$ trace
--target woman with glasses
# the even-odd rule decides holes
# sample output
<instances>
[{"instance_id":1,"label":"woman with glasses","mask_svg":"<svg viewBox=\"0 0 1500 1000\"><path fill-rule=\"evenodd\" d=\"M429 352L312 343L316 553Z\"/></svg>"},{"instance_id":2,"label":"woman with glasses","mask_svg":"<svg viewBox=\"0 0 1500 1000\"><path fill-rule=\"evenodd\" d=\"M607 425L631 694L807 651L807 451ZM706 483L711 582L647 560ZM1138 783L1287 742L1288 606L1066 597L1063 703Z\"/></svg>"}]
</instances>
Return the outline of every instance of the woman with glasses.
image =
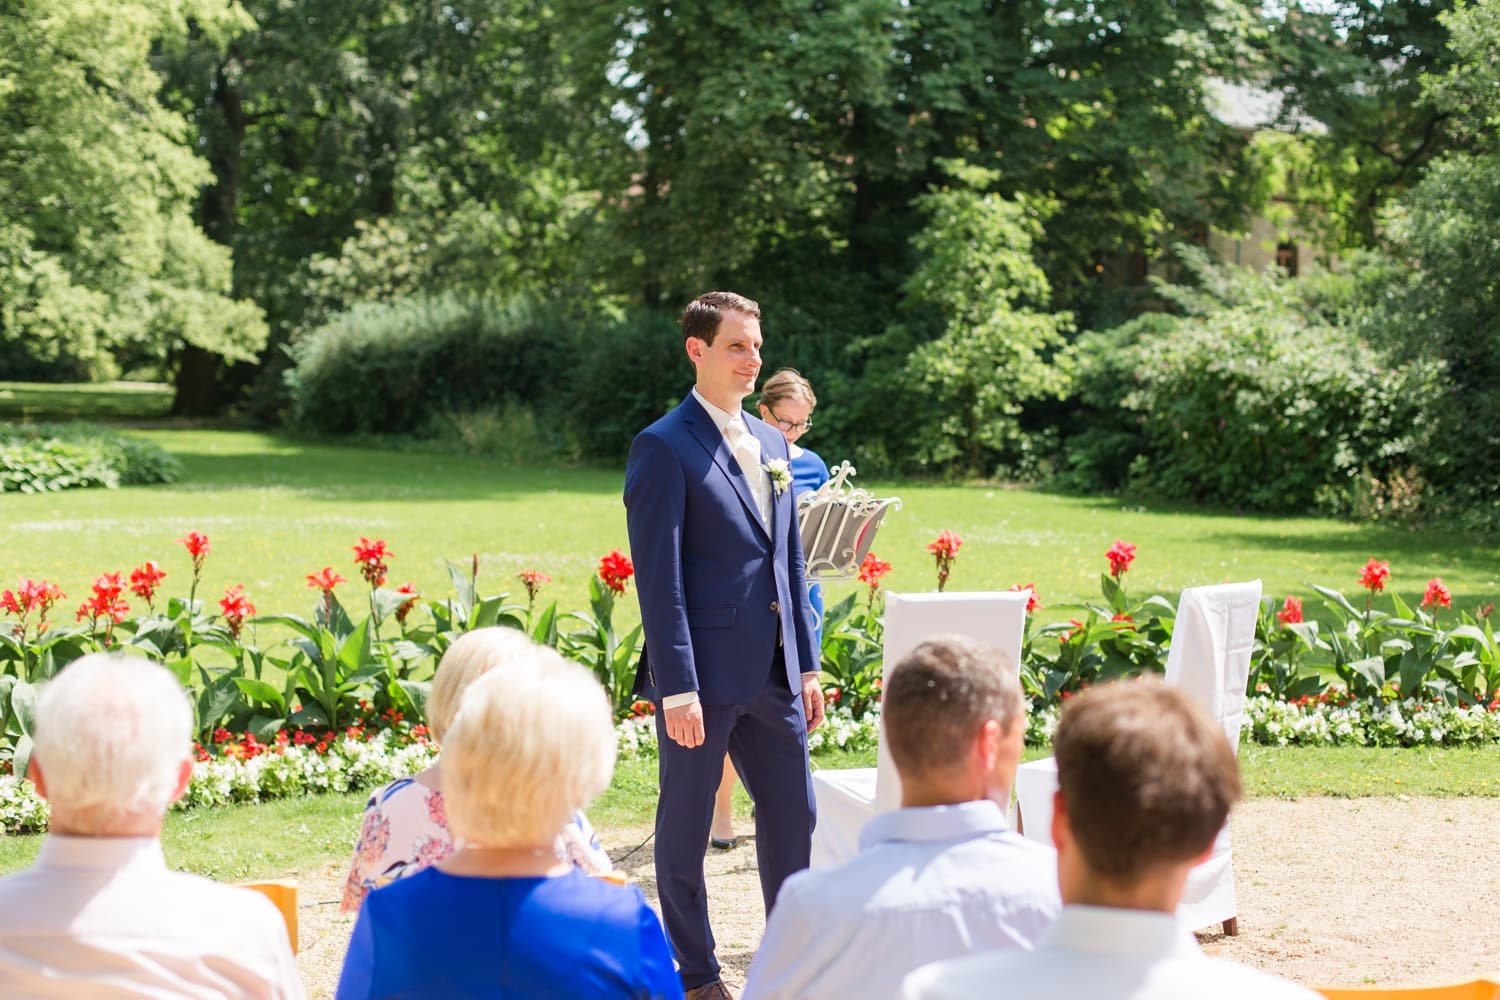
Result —
<instances>
[{"instance_id":1,"label":"woman with glasses","mask_svg":"<svg viewBox=\"0 0 1500 1000\"><path fill-rule=\"evenodd\" d=\"M814 452L799 445L798 441L812 425L812 417L817 401L810 382L795 370L790 368L777 371L762 386L758 407L761 419L778 428L788 442L794 499L806 492L816 490L830 482L830 472L824 460ZM732 822L732 796L736 775L730 760L726 755L722 780L716 796L710 843L715 849L728 850L735 846ZM809 596L816 620L816 637L820 642L823 608L821 586L815 583L810 586Z\"/></svg>"}]
</instances>

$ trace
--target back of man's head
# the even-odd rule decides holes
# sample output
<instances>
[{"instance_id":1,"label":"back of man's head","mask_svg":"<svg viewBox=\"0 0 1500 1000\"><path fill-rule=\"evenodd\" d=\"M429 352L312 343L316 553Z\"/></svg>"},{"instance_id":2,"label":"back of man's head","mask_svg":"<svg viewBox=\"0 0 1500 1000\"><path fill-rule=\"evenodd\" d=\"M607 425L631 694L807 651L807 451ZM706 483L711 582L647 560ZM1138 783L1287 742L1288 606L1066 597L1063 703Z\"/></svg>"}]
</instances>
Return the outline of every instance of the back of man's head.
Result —
<instances>
[{"instance_id":1,"label":"back of man's head","mask_svg":"<svg viewBox=\"0 0 1500 1000\"><path fill-rule=\"evenodd\" d=\"M1052 738L1060 788L1070 832L1091 873L1118 885L1130 885L1165 867L1193 862L1213 844L1241 790L1236 758L1221 727L1190 695L1155 680L1117 682L1098 686L1069 701Z\"/></svg>"},{"instance_id":2,"label":"back of man's head","mask_svg":"<svg viewBox=\"0 0 1500 1000\"><path fill-rule=\"evenodd\" d=\"M190 759L193 718L185 690L167 669L143 659L111 654L90 654L67 666L43 689L36 708L34 758L55 818L66 818L63 832L81 835L110 835L142 817L161 817L177 792L184 762Z\"/></svg>"},{"instance_id":3,"label":"back of man's head","mask_svg":"<svg viewBox=\"0 0 1500 1000\"><path fill-rule=\"evenodd\" d=\"M942 635L923 641L890 671L881 699L886 744L902 780L927 777L947 771L966 760L982 727L993 719L1006 734L1016 725L1024 725L1024 708L1018 677L1009 656L990 645L963 635Z\"/></svg>"}]
</instances>

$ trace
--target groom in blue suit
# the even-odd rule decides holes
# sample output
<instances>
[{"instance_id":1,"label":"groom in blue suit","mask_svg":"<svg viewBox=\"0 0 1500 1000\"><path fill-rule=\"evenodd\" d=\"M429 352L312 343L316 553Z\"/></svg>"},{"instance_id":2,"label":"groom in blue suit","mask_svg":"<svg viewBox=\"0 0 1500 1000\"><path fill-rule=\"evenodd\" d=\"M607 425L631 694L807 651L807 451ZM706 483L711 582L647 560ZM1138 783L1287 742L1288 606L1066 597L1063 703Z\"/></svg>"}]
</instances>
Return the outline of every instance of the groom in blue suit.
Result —
<instances>
[{"instance_id":1,"label":"groom in blue suit","mask_svg":"<svg viewBox=\"0 0 1500 1000\"><path fill-rule=\"evenodd\" d=\"M646 643L637 682L643 694L658 704L659 782L655 859L660 904L688 1000L726 1000L708 916L703 862L726 749L755 805L759 875L767 914L784 879L809 865L814 803L807 756L807 735L823 718L823 697L786 443L782 435L742 409L742 400L754 391L761 364L760 309L754 301L730 292L709 292L688 304L681 319L687 354L696 371L696 386L682 404L635 437L626 468L624 498Z\"/></svg>"}]
</instances>

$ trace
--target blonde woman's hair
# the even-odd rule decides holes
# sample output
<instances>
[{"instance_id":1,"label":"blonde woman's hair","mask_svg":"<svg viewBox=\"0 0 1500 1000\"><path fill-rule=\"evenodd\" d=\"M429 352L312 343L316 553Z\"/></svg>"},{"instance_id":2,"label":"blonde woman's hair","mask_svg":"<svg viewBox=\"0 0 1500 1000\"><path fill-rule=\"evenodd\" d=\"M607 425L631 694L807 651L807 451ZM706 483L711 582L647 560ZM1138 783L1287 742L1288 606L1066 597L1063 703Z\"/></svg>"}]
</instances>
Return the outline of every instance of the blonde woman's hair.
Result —
<instances>
[{"instance_id":1,"label":"blonde woman's hair","mask_svg":"<svg viewBox=\"0 0 1500 1000\"><path fill-rule=\"evenodd\" d=\"M432 684L427 705L428 726L434 740L442 744L465 691L479 677L525 653L536 645L524 633L512 628L494 626L474 630L464 634L452 643L442 657Z\"/></svg>"},{"instance_id":2,"label":"blonde woman's hair","mask_svg":"<svg viewBox=\"0 0 1500 1000\"><path fill-rule=\"evenodd\" d=\"M35 713L35 759L43 774L47 797L58 811L66 810L75 826L70 832L86 835L108 835L124 822L143 815L163 815L175 795L183 764L191 756L193 713L187 695L177 678L167 669L142 658L98 653L84 656L62 669L41 691Z\"/></svg>"},{"instance_id":3,"label":"blonde woman's hair","mask_svg":"<svg viewBox=\"0 0 1500 1000\"><path fill-rule=\"evenodd\" d=\"M817 401L810 382L795 369L785 368L777 371L763 384L759 399L759 404L771 409L784 400L798 398L806 401L812 410L816 407Z\"/></svg>"},{"instance_id":4,"label":"blonde woman's hair","mask_svg":"<svg viewBox=\"0 0 1500 1000\"><path fill-rule=\"evenodd\" d=\"M560 829L609 785L617 748L610 704L604 691L588 670L547 648L536 646L508 660L506 669L483 676L469 686L444 741L442 786L450 828L457 837L475 846L518 847L551 844Z\"/></svg>"}]
</instances>

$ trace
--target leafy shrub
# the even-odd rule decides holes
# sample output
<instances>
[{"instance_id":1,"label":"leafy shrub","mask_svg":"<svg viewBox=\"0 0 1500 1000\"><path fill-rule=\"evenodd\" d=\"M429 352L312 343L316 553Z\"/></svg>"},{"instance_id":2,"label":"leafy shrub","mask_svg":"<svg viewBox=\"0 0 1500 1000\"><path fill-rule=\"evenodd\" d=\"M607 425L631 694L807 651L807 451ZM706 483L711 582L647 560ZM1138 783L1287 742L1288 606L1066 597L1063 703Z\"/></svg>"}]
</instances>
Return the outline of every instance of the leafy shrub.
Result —
<instances>
[{"instance_id":1,"label":"leafy shrub","mask_svg":"<svg viewBox=\"0 0 1500 1000\"><path fill-rule=\"evenodd\" d=\"M1148 315L1109 332L1088 334L1078 342L1077 396L1083 416L1067 446L1072 484L1092 489L1127 487L1168 497L1271 511L1302 511L1315 505L1348 514L1372 481L1384 484L1406 474L1426 446L1421 401L1436 391L1435 369L1428 364L1396 368L1349 330L1327 323L1284 279L1215 269L1202 256L1187 260L1203 281L1202 290L1158 288L1187 313L1183 316Z\"/></svg>"},{"instance_id":2,"label":"leafy shrub","mask_svg":"<svg viewBox=\"0 0 1500 1000\"><path fill-rule=\"evenodd\" d=\"M684 352L683 340L675 313L642 311L630 314L618 321L600 320L581 328L577 369L572 373L570 418L576 427L583 452L592 457L623 459L635 434L679 403L692 387L694 374Z\"/></svg>"},{"instance_id":3,"label":"leafy shrub","mask_svg":"<svg viewBox=\"0 0 1500 1000\"><path fill-rule=\"evenodd\" d=\"M439 297L414 296L389 303L355 305L294 347L295 366L288 376L294 397L293 420L304 428L329 433L415 433L450 414L476 412L514 401L561 413L572 359L570 324L559 309L448 295Z\"/></svg>"},{"instance_id":4,"label":"leafy shrub","mask_svg":"<svg viewBox=\"0 0 1500 1000\"><path fill-rule=\"evenodd\" d=\"M0 425L0 493L12 492L29 493L51 492L66 489L175 482L182 472L177 460L157 445L90 424L48 424Z\"/></svg>"}]
</instances>

